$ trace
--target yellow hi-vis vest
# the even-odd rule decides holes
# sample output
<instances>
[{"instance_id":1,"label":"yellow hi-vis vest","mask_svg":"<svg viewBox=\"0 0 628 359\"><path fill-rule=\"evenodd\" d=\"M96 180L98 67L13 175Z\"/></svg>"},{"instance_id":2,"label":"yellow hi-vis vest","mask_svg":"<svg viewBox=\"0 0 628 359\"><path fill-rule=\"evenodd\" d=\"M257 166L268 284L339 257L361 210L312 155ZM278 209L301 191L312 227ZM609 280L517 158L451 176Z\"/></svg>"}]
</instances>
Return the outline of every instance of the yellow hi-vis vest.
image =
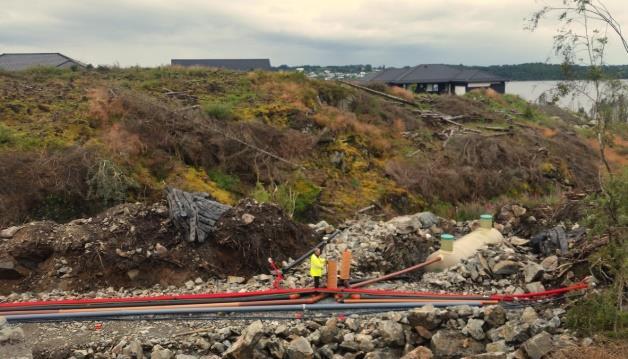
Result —
<instances>
[{"instance_id":1,"label":"yellow hi-vis vest","mask_svg":"<svg viewBox=\"0 0 628 359\"><path fill-rule=\"evenodd\" d=\"M321 257L316 256L316 254L312 254L310 258L310 275L313 277L318 277L322 276L323 268L325 265L325 259Z\"/></svg>"}]
</instances>

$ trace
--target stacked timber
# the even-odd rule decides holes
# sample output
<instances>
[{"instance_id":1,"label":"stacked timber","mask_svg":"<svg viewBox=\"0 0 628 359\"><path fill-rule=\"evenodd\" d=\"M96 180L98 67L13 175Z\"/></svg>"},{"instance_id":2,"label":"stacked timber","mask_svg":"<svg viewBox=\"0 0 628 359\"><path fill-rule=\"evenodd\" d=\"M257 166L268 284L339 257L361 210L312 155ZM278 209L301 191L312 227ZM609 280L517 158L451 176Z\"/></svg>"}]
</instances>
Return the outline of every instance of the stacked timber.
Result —
<instances>
[{"instance_id":1,"label":"stacked timber","mask_svg":"<svg viewBox=\"0 0 628 359\"><path fill-rule=\"evenodd\" d=\"M211 200L209 194L202 192L187 192L174 188L167 188L166 191L170 218L176 226L187 234L187 239L190 243L196 241L201 243L214 231L215 225L218 220L225 212L231 208L230 206Z\"/></svg>"}]
</instances>

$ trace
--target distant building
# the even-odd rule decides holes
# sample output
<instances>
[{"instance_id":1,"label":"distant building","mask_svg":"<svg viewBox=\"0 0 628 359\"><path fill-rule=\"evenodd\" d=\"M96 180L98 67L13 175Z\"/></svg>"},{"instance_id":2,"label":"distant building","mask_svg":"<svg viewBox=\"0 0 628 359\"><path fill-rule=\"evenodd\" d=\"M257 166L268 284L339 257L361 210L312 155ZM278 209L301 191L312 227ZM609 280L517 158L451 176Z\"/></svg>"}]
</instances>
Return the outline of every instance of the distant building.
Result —
<instances>
[{"instance_id":1,"label":"distant building","mask_svg":"<svg viewBox=\"0 0 628 359\"><path fill-rule=\"evenodd\" d=\"M192 66L198 66L229 69L239 71L265 70L268 71L272 70L269 59L171 59L171 65L175 65L187 67Z\"/></svg>"},{"instance_id":2,"label":"distant building","mask_svg":"<svg viewBox=\"0 0 628 359\"><path fill-rule=\"evenodd\" d=\"M24 70L37 67L44 67L67 68L77 67L82 68L87 66L83 63L59 53L5 53L0 55L0 69L10 71L15 71Z\"/></svg>"},{"instance_id":3,"label":"distant building","mask_svg":"<svg viewBox=\"0 0 628 359\"><path fill-rule=\"evenodd\" d=\"M380 71L368 74L362 78L361 82L378 82L410 89L415 92L420 93L455 94L460 95L477 88L490 88L500 93L505 93L505 85L506 79L480 70L465 69L460 67L436 64L428 64L402 68L387 68Z\"/></svg>"}]
</instances>

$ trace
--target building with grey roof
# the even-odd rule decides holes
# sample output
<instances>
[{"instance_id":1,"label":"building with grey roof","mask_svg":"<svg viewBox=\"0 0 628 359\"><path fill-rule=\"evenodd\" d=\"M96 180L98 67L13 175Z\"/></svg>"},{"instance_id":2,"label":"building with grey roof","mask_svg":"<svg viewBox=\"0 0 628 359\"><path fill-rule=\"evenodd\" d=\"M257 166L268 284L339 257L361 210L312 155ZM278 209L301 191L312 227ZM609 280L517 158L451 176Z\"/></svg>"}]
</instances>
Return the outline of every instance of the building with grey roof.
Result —
<instances>
[{"instance_id":1,"label":"building with grey roof","mask_svg":"<svg viewBox=\"0 0 628 359\"><path fill-rule=\"evenodd\" d=\"M60 53L5 53L0 55L0 69L10 71L17 71L29 69L37 67L70 68L75 67L83 68L87 65L83 63L73 59Z\"/></svg>"},{"instance_id":2,"label":"building with grey roof","mask_svg":"<svg viewBox=\"0 0 628 359\"><path fill-rule=\"evenodd\" d=\"M490 88L500 93L505 93L505 85L506 79L484 71L464 68L455 66L436 64L427 64L413 67L397 68L390 68L377 72L369 74L363 78L362 82L378 82L387 84L393 86L400 86L418 93L448 93L463 94L470 90L477 88Z\"/></svg>"},{"instance_id":3,"label":"building with grey roof","mask_svg":"<svg viewBox=\"0 0 628 359\"><path fill-rule=\"evenodd\" d=\"M198 66L218 68L222 68L239 71L265 70L269 72L272 68L269 59L171 59L171 65L186 66L184 67L194 66Z\"/></svg>"}]
</instances>

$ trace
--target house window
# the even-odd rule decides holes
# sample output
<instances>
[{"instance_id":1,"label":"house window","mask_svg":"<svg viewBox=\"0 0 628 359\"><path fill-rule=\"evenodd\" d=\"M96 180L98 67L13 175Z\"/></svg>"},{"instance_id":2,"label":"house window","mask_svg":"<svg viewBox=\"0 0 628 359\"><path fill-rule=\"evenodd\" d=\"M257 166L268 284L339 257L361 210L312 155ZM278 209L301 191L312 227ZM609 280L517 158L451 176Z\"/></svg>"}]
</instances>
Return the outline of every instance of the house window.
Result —
<instances>
[{"instance_id":1,"label":"house window","mask_svg":"<svg viewBox=\"0 0 628 359\"><path fill-rule=\"evenodd\" d=\"M438 84L427 84L427 88L426 91L429 92L438 92Z\"/></svg>"}]
</instances>

